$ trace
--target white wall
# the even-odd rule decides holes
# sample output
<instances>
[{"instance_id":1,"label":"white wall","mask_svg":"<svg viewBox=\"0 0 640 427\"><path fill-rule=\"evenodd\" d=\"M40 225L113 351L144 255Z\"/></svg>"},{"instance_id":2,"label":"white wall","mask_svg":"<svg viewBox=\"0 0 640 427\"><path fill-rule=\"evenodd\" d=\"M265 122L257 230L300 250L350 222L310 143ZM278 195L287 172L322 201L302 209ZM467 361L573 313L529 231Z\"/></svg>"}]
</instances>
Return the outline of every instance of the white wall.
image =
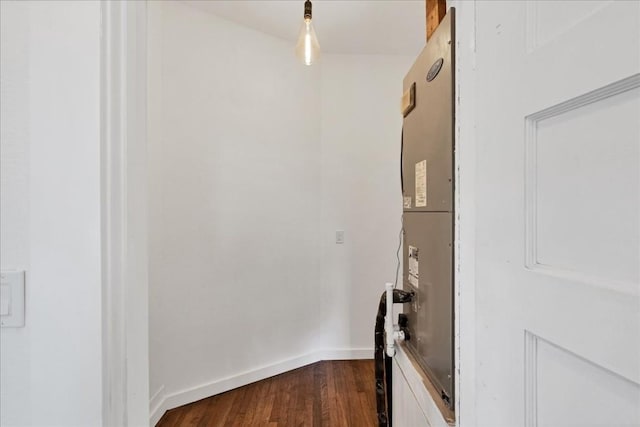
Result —
<instances>
[{"instance_id":1,"label":"white wall","mask_svg":"<svg viewBox=\"0 0 640 427\"><path fill-rule=\"evenodd\" d=\"M402 122L399 101L402 91L402 80L413 61L412 57L364 55L325 55L322 64L322 189L321 194L322 216L322 270L324 345L329 348L363 349L373 358L373 326L380 296L387 281L394 281L397 262L396 253L401 225L402 201L400 186L400 141ZM335 243L335 230L345 230L345 243L341 245Z\"/></svg>"},{"instance_id":2,"label":"white wall","mask_svg":"<svg viewBox=\"0 0 640 427\"><path fill-rule=\"evenodd\" d=\"M29 265L29 107L29 8L27 3L9 2L0 2L0 175L0 268L4 269L26 270ZM30 340L31 326L29 321L26 328L0 328L0 421L0 425L18 425L29 423Z\"/></svg>"},{"instance_id":3,"label":"white wall","mask_svg":"<svg viewBox=\"0 0 640 427\"><path fill-rule=\"evenodd\" d=\"M324 55L320 66L305 67L296 60L291 43L246 28L183 4L159 2L150 4L149 26L150 248L150 336L152 423L168 408L271 374L323 358L373 357L373 322L384 283L394 279L401 211L399 164L401 118L399 107L403 76L412 62L412 57L364 55ZM335 245L335 230L345 230L346 244Z\"/></svg>"},{"instance_id":4,"label":"white wall","mask_svg":"<svg viewBox=\"0 0 640 427\"><path fill-rule=\"evenodd\" d=\"M26 294L26 328L1 330L1 402L0 421L2 425L92 426L101 424L101 341L99 103L100 63L100 4L96 2L38 2L20 3L2 1L1 5L2 75L1 96L2 204L1 269L23 269L27 271Z\"/></svg>"},{"instance_id":5,"label":"white wall","mask_svg":"<svg viewBox=\"0 0 640 427\"><path fill-rule=\"evenodd\" d=\"M150 153L150 321L151 395L163 386L166 397L201 385L208 394L218 381L311 352L320 326L320 259L319 254L320 194L320 106L318 69L302 67L294 57L292 44L228 22L186 5L169 2L149 3Z\"/></svg>"}]
</instances>

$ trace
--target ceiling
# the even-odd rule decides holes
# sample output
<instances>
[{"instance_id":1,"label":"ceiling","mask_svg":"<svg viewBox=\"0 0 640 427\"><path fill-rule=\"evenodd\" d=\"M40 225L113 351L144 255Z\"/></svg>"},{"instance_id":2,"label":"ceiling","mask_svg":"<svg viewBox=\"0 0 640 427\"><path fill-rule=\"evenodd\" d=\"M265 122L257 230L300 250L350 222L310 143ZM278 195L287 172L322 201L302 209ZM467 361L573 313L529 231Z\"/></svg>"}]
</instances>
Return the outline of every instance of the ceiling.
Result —
<instances>
[{"instance_id":1,"label":"ceiling","mask_svg":"<svg viewBox=\"0 0 640 427\"><path fill-rule=\"evenodd\" d=\"M424 45L425 29L425 0L313 0L313 21L322 51L326 53L365 54L404 54L416 56ZM234 22L289 41L293 44L297 38L303 18L303 0L186 0L188 4Z\"/></svg>"}]
</instances>

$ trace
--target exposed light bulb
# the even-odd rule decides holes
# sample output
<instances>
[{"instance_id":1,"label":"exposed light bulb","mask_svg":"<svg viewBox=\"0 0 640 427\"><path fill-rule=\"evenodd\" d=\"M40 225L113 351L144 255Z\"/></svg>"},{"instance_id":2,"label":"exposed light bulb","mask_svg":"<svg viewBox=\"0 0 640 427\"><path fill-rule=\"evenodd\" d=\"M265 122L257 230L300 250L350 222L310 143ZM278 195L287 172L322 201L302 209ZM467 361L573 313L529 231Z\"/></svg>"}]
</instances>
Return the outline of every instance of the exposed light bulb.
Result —
<instances>
[{"instance_id":1,"label":"exposed light bulb","mask_svg":"<svg viewBox=\"0 0 640 427\"><path fill-rule=\"evenodd\" d=\"M305 0L305 10L304 19L296 47L296 54L305 65L311 65L319 60L320 53L320 49L315 30L312 23L311 10L311 4L310 0Z\"/></svg>"}]
</instances>

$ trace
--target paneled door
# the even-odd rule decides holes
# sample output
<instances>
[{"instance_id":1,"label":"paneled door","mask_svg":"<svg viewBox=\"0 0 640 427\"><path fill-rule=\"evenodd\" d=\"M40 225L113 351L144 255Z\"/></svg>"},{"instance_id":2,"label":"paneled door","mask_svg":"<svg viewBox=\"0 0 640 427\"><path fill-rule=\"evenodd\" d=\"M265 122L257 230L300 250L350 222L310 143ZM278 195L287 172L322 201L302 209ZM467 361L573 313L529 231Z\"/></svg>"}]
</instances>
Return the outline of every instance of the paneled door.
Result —
<instances>
[{"instance_id":1,"label":"paneled door","mask_svg":"<svg viewBox=\"0 0 640 427\"><path fill-rule=\"evenodd\" d=\"M476 183L476 392L476 426L640 426L640 16L640 1L481 1L476 4Z\"/></svg>"}]
</instances>

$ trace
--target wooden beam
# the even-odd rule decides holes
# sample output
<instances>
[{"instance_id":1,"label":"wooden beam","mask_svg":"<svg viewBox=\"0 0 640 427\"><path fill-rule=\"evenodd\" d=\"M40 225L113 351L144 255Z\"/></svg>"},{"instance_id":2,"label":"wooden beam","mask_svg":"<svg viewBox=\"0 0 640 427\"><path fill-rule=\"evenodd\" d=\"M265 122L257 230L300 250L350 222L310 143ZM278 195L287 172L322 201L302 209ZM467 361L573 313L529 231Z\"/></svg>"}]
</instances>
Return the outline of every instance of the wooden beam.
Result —
<instances>
[{"instance_id":1,"label":"wooden beam","mask_svg":"<svg viewBox=\"0 0 640 427\"><path fill-rule=\"evenodd\" d=\"M446 13L446 0L425 0L426 10L426 40L428 41L431 36L438 26L444 17Z\"/></svg>"}]
</instances>

